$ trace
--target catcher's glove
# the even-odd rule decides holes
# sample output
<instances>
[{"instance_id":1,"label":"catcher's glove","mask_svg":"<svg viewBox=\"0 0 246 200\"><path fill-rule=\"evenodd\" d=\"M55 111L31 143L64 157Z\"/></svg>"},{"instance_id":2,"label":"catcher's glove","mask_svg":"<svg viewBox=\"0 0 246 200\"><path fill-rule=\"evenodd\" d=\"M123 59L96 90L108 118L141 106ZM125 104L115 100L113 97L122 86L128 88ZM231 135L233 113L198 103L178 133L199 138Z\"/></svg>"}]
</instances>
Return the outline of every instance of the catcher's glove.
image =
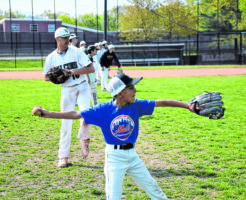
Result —
<instances>
[{"instance_id":1,"label":"catcher's glove","mask_svg":"<svg viewBox=\"0 0 246 200\"><path fill-rule=\"evenodd\" d=\"M221 93L216 91L212 92L207 92L194 97L190 102L190 110L201 116L209 117L209 119L214 119L214 120L222 118L224 116L225 108L223 107L224 103L221 99L222 99Z\"/></svg>"},{"instance_id":2,"label":"catcher's glove","mask_svg":"<svg viewBox=\"0 0 246 200\"><path fill-rule=\"evenodd\" d=\"M57 66L58 67L54 67L50 68L50 69L46 75L49 77L50 81L56 84L61 84L67 81L71 76L71 71L66 69L62 69Z\"/></svg>"},{"instance_id":3,"label":"catcher's glove","mask_svg":"<svg viewBox=\"0 0 246 200\"><path fill-rule=\"evenodd\" d=\"M123 73L123 71L121 67L119 67L117 71L117 74L119 74Z\"/></svg>"}]
</instances>

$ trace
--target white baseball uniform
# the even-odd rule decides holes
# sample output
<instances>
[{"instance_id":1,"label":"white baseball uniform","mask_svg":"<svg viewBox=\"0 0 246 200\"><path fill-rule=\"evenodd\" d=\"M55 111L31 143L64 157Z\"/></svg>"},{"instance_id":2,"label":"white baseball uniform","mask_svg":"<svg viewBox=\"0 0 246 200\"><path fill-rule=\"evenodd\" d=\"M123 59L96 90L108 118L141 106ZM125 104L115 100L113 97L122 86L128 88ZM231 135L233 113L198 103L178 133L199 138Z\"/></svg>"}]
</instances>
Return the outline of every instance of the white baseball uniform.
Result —
<instances>
[{"instance_id":1,"label":"white baseball uniform","mask_svg":"<svg viewBox=\"0 0 246 200\"><path fill-rule=\"evenodd\" d=\"M97 80L96 80L98 85L99 84L100 84L101 75L100 74L100 67L101 69L100 64L100 57L99 59L100 55L99 56L97 51L97 55L93 56L93 60L96 62L94 62L95 72Z\"/></svg>"},{"instance_id":2,"label":"white baseball uniform","mask_svg":"<svg viewBox=\"0 0 246 200\"><path fill-rule=\"evenodd\" d=\"M72 75L71 78L61 85L61 96L60 105L61 111L74 110L76 103L78 104L80 111L90 107L90 90L89 85L86 78L86 75ZM88 57L77 48L69 46L67 50L59 54L56 49L51 53L50 53L46 59L44 70L44 74L45 76L51 67L58 66L64 69L73 69L82 68L88 66L91 62ZM71 133L73 120L62 119L62 125L60 131L60 143L58 157L61 158L68 157L70 153ZM87 138L89 133L85 131L83 133L82 119L80 122L81 124L80 129L78 134L78 138L83 139Z\"/></svg>"}]
</instances>

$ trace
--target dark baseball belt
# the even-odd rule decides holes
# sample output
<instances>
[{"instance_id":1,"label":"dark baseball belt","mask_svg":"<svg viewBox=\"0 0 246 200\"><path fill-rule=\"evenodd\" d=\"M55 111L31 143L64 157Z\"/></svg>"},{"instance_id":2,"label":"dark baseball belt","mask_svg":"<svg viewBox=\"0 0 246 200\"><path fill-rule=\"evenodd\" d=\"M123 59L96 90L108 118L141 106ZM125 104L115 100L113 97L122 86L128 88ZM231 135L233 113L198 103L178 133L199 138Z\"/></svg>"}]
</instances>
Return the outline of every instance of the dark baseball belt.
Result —
<instances>
[{"instance_id":1,"label":"dark baseball belt","mask_svg":"<svg viewBox=\"0 0 246 200\"><path fill-rule=\"evenodd\" d=\"M114 145L114 149L127 150L134 148L134 144L132 143L125 143L127 144L119 145Z\"/></svg>"}]
</instances>

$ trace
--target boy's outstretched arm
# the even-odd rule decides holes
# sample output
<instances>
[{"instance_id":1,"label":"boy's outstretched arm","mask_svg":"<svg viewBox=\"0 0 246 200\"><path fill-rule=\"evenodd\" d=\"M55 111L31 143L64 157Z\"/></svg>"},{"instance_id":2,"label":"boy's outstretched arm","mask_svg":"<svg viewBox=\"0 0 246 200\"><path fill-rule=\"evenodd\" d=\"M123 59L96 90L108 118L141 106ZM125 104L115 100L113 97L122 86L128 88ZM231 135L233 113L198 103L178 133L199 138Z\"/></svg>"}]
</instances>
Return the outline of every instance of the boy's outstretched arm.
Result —
<instances>
[{"instance_id":1,"label":"boy's outstretched arm","mask_svg":"<svg viewBox=\"0 0 246 200\"><path fill-rule=\"evenodd\" d=\"M81 113L80 115L80 111L71 111L55 112L49 111L39 106L35 106L33 109L33 114L37 116L47 118L64 119L78 119L82 118Z\"/></svg>"},{"instance_id":2,"label":"boy's outstretched arm","mask_svg":"<svg viewBox=\"0 0 246 200\"><path fill-rule=\"evenodd\" d=\"M155 107L178 107L188 109L192 112L195 113L197 112L194 110L202 110L202 108L200 108L197 104L195 108L194 104L191 105L190 103L176 100L167 99L163 99L161 100L155 100Z\"/></svg>"},{"instance_id":3,"label":"boy's outstretched arm","mask_svg":"<svg viewBox=\"0 0 246 200\"><path fill-rule=\"evenodd\" d=\"M167 99L163 99L161 100L155 100L155 107L177 107L189 109L190 104L189 103L176 100Z\"/></svg>"}]
</instances>

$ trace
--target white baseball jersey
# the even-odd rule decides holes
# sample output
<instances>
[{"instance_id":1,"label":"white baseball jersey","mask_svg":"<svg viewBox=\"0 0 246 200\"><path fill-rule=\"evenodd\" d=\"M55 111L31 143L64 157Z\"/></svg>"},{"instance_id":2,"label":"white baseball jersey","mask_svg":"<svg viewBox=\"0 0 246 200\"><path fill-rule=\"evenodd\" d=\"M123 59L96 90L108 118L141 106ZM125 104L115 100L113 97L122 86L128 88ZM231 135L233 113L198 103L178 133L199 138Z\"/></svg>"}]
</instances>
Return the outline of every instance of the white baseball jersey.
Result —
<instances>
[{"instance_id":1,"label":"white baseball jersey","mask_svg":"<svg viewBox=\"0 0 246 200\"><path fill-rule=\"evenodd\" d=\"M81 50L77 48L69 46L67 50L61 53L58 53L56 49L51 53L50 53L46 59L44 70L44 75L46 75L50 68L56 66L58 66L63 69L73 69L82 68L88 66L91 62L88 57L85 53L81 52ZM71 86L79 84L87 79L85 75L72 75L71 78L61 85L64 86Z\"/></svg>"}]
</instances>

